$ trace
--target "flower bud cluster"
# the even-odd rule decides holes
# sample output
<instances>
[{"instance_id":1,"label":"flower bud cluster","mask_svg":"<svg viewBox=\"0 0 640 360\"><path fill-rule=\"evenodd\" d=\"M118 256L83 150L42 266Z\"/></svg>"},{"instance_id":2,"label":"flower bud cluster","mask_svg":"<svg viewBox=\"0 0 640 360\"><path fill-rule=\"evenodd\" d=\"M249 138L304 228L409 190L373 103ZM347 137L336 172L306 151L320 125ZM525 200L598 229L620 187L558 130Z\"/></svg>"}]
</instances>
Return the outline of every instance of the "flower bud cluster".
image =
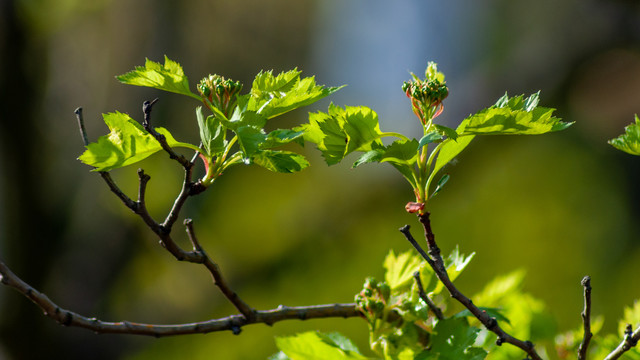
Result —
<instances>
[{"instance_id":1,"label":"flower bud cluster","mask_svg":"<svg viewBox=\"0 0 640 360\"><path fill-rule=\"evenodd\" d=\"M391 291L389 285L384 282L378 282L375 278L369 277L366 280L362 291L355 296L356 308L364 314L371 324L373 324L375 320L384 318L385 308L389 300Z\"/></svg>"},{"instance_id":2,"label":"flower bud cluster","mask_svg":"<svg viewBox=\"0 0 640 360\"><path fill-rule=\"evenodd\" d=\"M241 90L243 86L240 82L225 78L216 74L203 78L198 85L197 88L202 98L206 105L215 107L228 117L236 102L236 96Z\"/></svg>"},{"instance_id":3,"label":"flower bud cluster","mask_svg":"<svg viewBox=\"0 0 640 360\"><path fill-rule=\"evenodd\" d=\"M434 63L430 63L425 73L426 78L423 80L414 75L414 79L408 82L404 82L402 89L411 100L413 110L424 126L427 126L433 118L437 117L443 111L443 101L449 94L448 88L443 78L438 76L437 68Z\"/></svg>"}]
</instances>

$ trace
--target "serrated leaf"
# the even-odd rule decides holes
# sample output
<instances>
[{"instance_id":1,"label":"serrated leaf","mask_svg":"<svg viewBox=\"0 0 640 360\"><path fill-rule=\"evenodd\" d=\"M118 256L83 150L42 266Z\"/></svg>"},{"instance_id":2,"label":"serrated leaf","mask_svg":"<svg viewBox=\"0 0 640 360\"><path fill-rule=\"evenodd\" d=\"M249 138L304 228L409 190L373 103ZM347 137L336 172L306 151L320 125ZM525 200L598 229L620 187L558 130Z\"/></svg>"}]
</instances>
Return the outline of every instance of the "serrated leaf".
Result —
<instances>
[{"instance_id":1,"label":"serrated leaf","mask_svg":"<svg viewBox=\"0 0 640 360\"><path fill-rule=\"evenodd\" d=\"M368 359L350 346L346 349L341 348L341 344L345 341L336 342L331 337L323 336L317 332L305 332L294 336L284 337L276 337L276 345L282 352L292 360L325 360L329 359L344 360L353 360L357 359L361 360Z\"/></svg>"},{"instance_id":2,"label":"serrated leaf","mask_svg":"<svg viewBox=\"0 0 640 360\"><path fill-rule=\"evenodd\" d=\"M445 266L448 274L451 281L455 281L455 280L462 272L470 262L473 258L475 256L475 252L470 254L468 257L461 253L457 245L454 249L444 261ZM438 282L434 291L434 292L439 293L444 289L444 285L440 282Z\"/></svg>"},{"instance_id":3,"label":"serrated leaf","mask_svg":"<svg viewBox=\"0 0 640 360\"><path fill-rule=\"evenodd\" d=\"M414 272L420 269L422 262L421 258L416 255L411 251L404 252L396 256L392 249L385 259L383 265L386 270L385 275L385 281L391 289L394 292L411 285L414 280L413 276Z\"/></svg>"},{"instance_id":4,"label":"serrated leaf","mask_svg":"<svg viewBox=\"0 0 640 360\"><path fill-rule=\"evenodd\" d=\"M204 148L209 156L213 156L222 153L225 149L225 141L226 129L215 115L209 115L206 119L202 111L202 107L198 107L196 110L196 115L199 128L200 137Z\"/></svg>"},{"instance_id":5,"label":"serrated leaf","mask_svg":"<svg viewBox=\"0 0 640 360\"><path fill-rule=\"evenodd\" d=\"M266 136L267 136L262 129L254 126L241 126L236 129L235 132L238 138L238 143L243 153L243 160L244 158L246 163L252 156L255 153L260 150L260 145L265 142Z\"/></svg>"},{"instance_id":6,"label":"serrated leaf","mask_svg":"<svg viewBox=\"0 0 640 360\"><path fill-rule=\"evenodd\" d=\"M291 129L278 129L268 133L264 142L260 145L261 149L267 149L272 148L294 142L302 146L304 145L304 131L298 131Z\"/></svg>"},{"instance_id":7,"label":"serrated leaf","mask_svg":"<svg viewBox=\"0 0 640 360\"><path fill-rule=\"evenodd\" d=\"M454 140L450 138L445 140L442 145L437 156L433 171L432 170L433 177L441 169L451 161L470 144L470 142L474 139L475 135L464 135L466 136L461 136Z\"/></svg>"},{"instance_id":8,"label":"serrated leaf","mask_svg":"<svg viewBox=\"0 0 640 360\"><path fill-rule=\"evenodd\" d=\"M635 124L633 123L625 127L625 134L621 135L614 139L609 140L608 143L618 149L633 155L640 155L640 120L636 114L635 119Z\"/></svg>"},{"instance_id":9,"label":"serrated leaf","mask_svg":"<svg viewBox=\"0 0 640 360\"><path fill-rule=\"evenodd\" d=\"M340 89L340 87L326 87L316 84L314 77L300 78L300 71L292 70L273 76L272 71L260 72L254 80L247 105L249 110L255 111L263 115L267 118L271 118L301 107L309 105L331 94Z\"/></svg>"},{"instance_id":10,"label":"serrated leaf","mask_svg":"<svg viewBox=\"0 0 640 360\"><path fill-rule=\"evenodd\" d=\"M309 162L302 155L287 151L261 150L252 155L252 162L271 171L282 173L291 173L300 171L309 166Z\"/></svg>"},{"instance_id":11,"label":"serrated leaf","mask_svg":"<svg viewBox=\"0 0 640 360\"><path fill-rule=\"evenodd\" d=\"M468 322L463 318L451 318L438 321L435 327L431 339L431 348L419 354L414 358L417 360L436 359L443 360L481 360L486 357L487 352L480 348L473 346L480 329L469 326Z\"/></svg>"},{"instance_id":12,"label":"serrated leaf","mask_svg":"<svg viewBox=\"0 0 640 360\"><path fill-rule=\"evenodd\" d=\"M186 77L182 68L177 62L170 60L166 55L164 58L165 62L164 65L146 59L145 66L138 66L133 70L125 74L116 77L119 81L125 84L148 87L176 93L186 95L196 99L200 101L200 97L190 91L188 78Z\"/></svg>"},{"instance_id":13,"label":"serrated leaf","mask_svg":"<svg viewBox=\"0 0 640 360\"><path fill-rule=\"evenodd\" d=\"M382 147L382 143L379 139L382 135L379 126L377 114L372 110L366 107L349 107L341 108L331 104L327 113L321 112L309 114L309 123L299 127L305 131L305 140L316 144L328 165L338 164L348 154L355 151L367 152Z\"/></svg>"},{"instance_id":14,"label":"serrated leaf","mask_svg":"<svg viewBox=\"0 0 640 360\"><path fill-rule=\"evenodd\" d=\"M510 98L506 95L499 99L494 106L485 109L463 120L464 132L457 132L461 135L491 135L516 134L531 135L542 134L562 130L567 128L573 124L560 121L560 119L552 116L555 109L542 107L537 107L539 100L539 92L525 99L522 95L512 98Z\"/></svg>"},{"instance_id":15,"label":"serrated leaf","mask_svg":"<svg viewBox=\"0 0 640 360\"><path fill-rule=\"evenodd\" d=\"M117 112L113 113L103 114L103 118L110 131L108 135L101 136L97 142L91 143L87 146L87 150L77 159L88 165L95 167L94 171L107 171L133 164L140 161L161 150L161 146L155 138L150 134L137 122L124 113ZM186 147L198 151L198 148L193 145L176 141L173 137L166 129L160 128L156 128L157 132L165 136L169 146L174 147Z\"/></svg>"}]
</instances>

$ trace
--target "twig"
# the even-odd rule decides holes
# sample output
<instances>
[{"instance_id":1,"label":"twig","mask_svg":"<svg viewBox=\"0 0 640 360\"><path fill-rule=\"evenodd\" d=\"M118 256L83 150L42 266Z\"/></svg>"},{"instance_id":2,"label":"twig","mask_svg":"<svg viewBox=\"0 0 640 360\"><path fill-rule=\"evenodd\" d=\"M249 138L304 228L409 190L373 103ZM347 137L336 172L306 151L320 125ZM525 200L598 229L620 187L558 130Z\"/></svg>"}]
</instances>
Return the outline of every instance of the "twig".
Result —
<instances>
[{"instance_id":1,"label":"twig","mask_svg":"<svg viewBox=\"0 0 640 360\"><path fill-rule=\"evenodd\" d=\"M78 107L74 112L75 112L78 123L79 128L84 145L87 146L89 143L86 131L84 124L83 114L82 111L82 107Z\"/></svg>"},{"instance_id":2,"label":"twig","mask_svg":"<svg viewBox=\"0 0 640 360\"><path fill-rule=\"evenodd\" d=\"M623 354L629 350L637 345L638 341L640 341L640 326L634 332L631 324L628 324L625 330L625 335L623 340L616 349L611 352L604 360L612 360L620 358Z\"/></svg>"},{"instance_id":3,"label":"twig","mask_svg":"<svg viewBox=\"0 0 640 360\"><path fill-rule=\"evenodd\" d=\"M500 327L496 318L490 316L484 311L480 309L467 297L458 290L453 284L449 277L435 240L435 236L432 232L429 217L429 213L419 214L419 220L423 226L428 245L429 256L415 240L409 231L410 226L406 225L400 229L405 237L422 256L425 260L433 269L439 279L447 289L450 295L464 306L490 331L496 334L498 337L496 344L500 346L504 343L509 343L523 350L532 360L543 360L536 351L532 342L520 340L508 334Z\"/></svg>"},{"instance_id":4,"label":"twig","mask_svg":"<svg viewBox=\"0 0 640 360\"><path fill-rule=\"evenodd\" d=\"M169 154L170 158L179 162L185 169L192 166L189 160L188 160L183 156L176 153L168 144L164 135L158 133L151 125L151 117L150 119L151 111L153 106L159 99L157 98L151 101L145 101L143 104L143 112L144 116L143 125L144 129L152 135L160 144L163 149Z\"/></svg>"},{"instance_id":5,"label":"twig","mask_svg":"<svg viewBox=\"0 0 640 360\"><path fill-rule=\"evenodd\" d=\"M582 279L581 283L584 289L584 308L581 314L584 330L584 336L582 341L578 349L578 360L586 360L588 347L592 336L590 321L591 313L591 280L590 276L586 276Z\"/></svg>"},{"instance_id":6,"label":"twig","mask_svg":"<svg viewBox=\"0 0 640 360\"><path fill-rule=\"evenodd\" d=\"M418 287L419 293L420 298L424 301L432 312L433 312L437 319L441 320L444 319L444 316L441 309L435 305L431 299L429 298L424 289L422 282L420 278L420 272L416 271L413 275L415 280Z\"/></svg>"},{"instance_id":7,"label":"twig","mask_svg":"<svg viewBox=\"0 0 640 360\"><path fill-rule=\"evenodd\" d=\"M292 307L280 306L275 309L260 311L256 311L254 317L250 319L242 315L232 315L227 317L199 322L171 325L145 324L126 321L118 322L107 322L93 318L86 317L60 307L46 296L29 285L17 276L0 260L0 283L15 289L42 309L45 315L53 319L62 325L84 328L99 333L129 334L153 336L157 337L205 333L229 330L236 334L240 334L242 326L259 323L270 325L280 321L296 319L300 320L336 317L348 318L361 316L353 303Z\"/></svg>"}]
</instances>

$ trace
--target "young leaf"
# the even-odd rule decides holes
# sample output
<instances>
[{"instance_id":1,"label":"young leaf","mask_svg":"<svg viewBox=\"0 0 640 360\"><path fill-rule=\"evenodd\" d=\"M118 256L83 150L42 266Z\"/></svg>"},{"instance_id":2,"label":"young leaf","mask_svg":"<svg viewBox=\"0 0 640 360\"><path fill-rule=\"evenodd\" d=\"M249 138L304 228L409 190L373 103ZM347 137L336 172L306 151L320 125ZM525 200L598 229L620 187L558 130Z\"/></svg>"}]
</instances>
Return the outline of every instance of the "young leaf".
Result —
<instances>
[{"instance_id":1,"label":"young leaf","mask_svg":"<svg viewBox=\"0 0 640 360\"><path fill-rule=\"evenodd\" d=\"M213 115L209 115L205 120L202 110L202 107L198 107L196 110L197 121L199 126L201 140L204 148L207 152L207 154L211 156L222 153L225 148L225 136L226 130L217 117Z\"/></svg>"},{"instance_id":2,"label":"young leaf","mask_svg":"<svg viewBox=\"0 0 640 360\"><path fill-rule=\"evenodd\" d=\"M260 145L261 149L268 149L294 142L302 146L304 145L303 131L298 131L291 129L277 129L267 134L265 141Z\"/></svg>"},{"instance_id":3,"label":"young leaf","mask_svg":"<svg viewBox=\"0 0 640 360\"><path fill-rule=\"evenodd\" d=\"M302 170L310 165L308 161L302 155L287 151L261 150L252 155L252 161L256 164L261 166L271 171L283 173L290 173L297 172Z\"/></svg>"},{"instance_id":4,"label":"young leaf","mask_svg":"<svg viewBox=\"0 0 640 360\"><path fill-rule=\"evenodd\" d=\"M95 167L94 171L108 171L138 162L161 150L161 146L155 138L150 134L137 122L124 113L117 112L103 115L104 120L110 131L109 135L101 136L96 143L89 144L86 151L77 159L88 165ZM173 137L166 129L160 128L156 128L157 132L165 136L169 146L174 147L186 147L199 151L199 149L193 145L176 141Z\"/></svg>"},{"instance_id":5,"label":"young leaf","mask_svg":"<svg viewBox=\"0 0 640 360\"><path fill-rule=\"evenodd\" d=\"M512 134L520 134L531 135L548 133L565 129L572 125L572 123L561 122L559 118L551 116L555 109L542 107L537 107L539 99L539 92L525 99L521 95L510 99L506 94L493 106L483 110L463 120L464 130L460 135L480 134L485 135Z\"/></svg>"},{"instance_id":6,"label":"young leaf","mask_svg":"<svg viewBox=\"0 0 640 360\"><path fill-rule=\"evenodd\" d=\"M482 360L487 356L487 352L481 348L473 346L478 334L480 330L477 328L469 326L468 322L463 318L451 318L438 321L434 329L434 333L431 340L431 348L419 354L414 358L417 360L436 359L443 360Z\"/></svg>"},{"instance_id":7,"label":"young leaf","mask_svg":"<svg viewBox=\"0 0 640 360\"><path fill-rule=\"evenodd\" d=\"M348 360L364 360L368 358L361 355L353 343L340 334L330 336L324 335L317 332L305 332L294 336L284 337L276 337L276 345L287 357L293 360L321 360L325 359Z\"/></svg>"},{"instance_id":8,"label":"young leaf","mask_svg":"<svg viewBox=\"0 0 640 360\"><path fill-rule=\"evenodd\" d=\"M430 199L431 198L439 193L439 192L448 181L450 177L450 175L448 174L444 174L438 182L436 187L432 194L430 195Z\"/></svg>"},{"instance_id":9,"label":"young leaf","mask_svg":"<svg viewBox=\"0 0 640 360\"><path fill-rule=\"evenodd\" d=\"M392 144L366 152L353 164L353 168L365 163L372 162L389 162L394 164L414 166L418 156L418 150L419 144L415 139L413 140L395 140Z\"/></svg>"},{"instance_id":10,"label":"young leaf","mask_svg":"<svg viewBox=\"0 0 640 360\"><path fill-rule=\"evenodd\" d=\"M313 103L331 94L340 89L340 87L332 87L328 88L316 84L314 77L300 78L300 71L296 70L290 70L273 77L272 71L260 72L254 80L247 105L248 110L255 111L263 115L267 118L272 118L287 112Z\"/></svg>"},{"instance_id":11,"label":"young leaf","mask_svg":"<svg viewBox=\"0 0 640 360\"><path fill-rule=\"evenodd\" d=\"M422 262L420 258L411 251L405 252L396 256L392 249L385 259L383 265L386 270L385 275L385 281L390 287L393 292L403 287L410 286L414 280L413 276L414 272L420 269Z\"/></svg>"},{"instance_id":12,"label":"young leaf","mask_svg":"<svg viewBox=\"0 0 640 360\"><path fill-rule=\"evenodd\" d=\"M635 124L631 124L625 127L625 134L621 135L614 139L609 140L608 143L620 150L628 153L634 155L640 155L640 119L636 114L635 119Z\"/></svg>"},{"instance_id":13,"label":"young leaf","mask_svg":"<svg viewBox=\"0 0 640 360\"><path fill-rule=\"evenodd\" d=\"M182 67L176 62L171 60L165 55L165 62L163 66L146 58L145 67L139 66L127 73L116 77L121 83L132 85L150 87L189 96L198 100L201 100L199 96L191 92L189 88L189 82L183 71Z\"/></svg>"},{"instance_id":14,"label":"young leaf","mask_svg":"<svg viewBox=\"0 0 640 360\"><path fill-rule=\"evenodd\" d=\"M355 151L367 152L382 147L382 143L379 139L382 135L379 126L377 114L372 110L366 107L347 107L343 109L331 104L327 113L320 112L309 114L309 123L295 129L305 131L305 140L316 144L328 165L338 164L348 154Z\"/></svg>"},{"instance_id":15,"label":"young leaf","mask_svg":"<svg viewBox=\"0 0 640 360\"><path fill-rule=\"evenodd\" d=\"M461 136L454 140L450 138L445 140L442 144L439 150L434 168L431 174L432 178L441 169L452 160L469 145L472 140L474 139L475 135L464 135L466 136ZM463 128L463 124L457 128L459 129Z\"/></svg>"},{"instance_id":16,"label":"young leaf","mask_svg":"<svg viewBox=\"0 0 640 360\"><path fill-rule=\"evenodd\" d=\"M419 141L419 149L428 144L433 142L442 140L443 138L442 134L438 131L431 131L422 137Z\"/></svg>"}]
</instances>

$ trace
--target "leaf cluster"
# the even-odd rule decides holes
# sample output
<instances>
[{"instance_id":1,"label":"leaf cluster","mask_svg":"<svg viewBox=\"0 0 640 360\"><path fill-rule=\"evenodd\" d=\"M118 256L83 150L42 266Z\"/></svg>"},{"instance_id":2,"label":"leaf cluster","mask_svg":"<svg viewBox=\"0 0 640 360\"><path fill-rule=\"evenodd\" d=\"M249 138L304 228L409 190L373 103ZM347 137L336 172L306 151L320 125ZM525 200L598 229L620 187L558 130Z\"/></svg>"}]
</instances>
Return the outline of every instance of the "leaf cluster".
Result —
<instances>
[{"instance_id":1,"label":"leaf cluster","mask_svg":"<svg viewBox=\"0 0 640 360\"><path fill-rule=\"evenodd\" d=\"M236 164L255 164L274 172L289 173L300 171L310 165L303 155L290 151L276 149L291 142L303 145L303 131L294 129L278 129L267 132L265 128L269 120L290 111L313 103L335 92L340 88L317 85L313 77L301 77L301 72L295 69L275 75L270 71L263 71L257 74L248 93L240 94L241 84L216 75L209 75L198 84L199 96L189 89L189 81L180 65L166 57L163 65L147 59L146 64L116 78L124 84L149 87L184 95L202 102L202 106L196 108L196 117L201 143L196 145L178 141L164 127L154 129L163 139L153 135L150 128L144 127L134 120L129 115L117 112L103 115L104 120L110 130L109 134L88 145L86 151L78 158L84 163L94 167L96 171L108 171L139 162L162 149L160 141L164 139L170 148L186 148L196 151L205 164L206 173L200 182L207 187L229 167Z\"/></svg>"}]
</instances>

